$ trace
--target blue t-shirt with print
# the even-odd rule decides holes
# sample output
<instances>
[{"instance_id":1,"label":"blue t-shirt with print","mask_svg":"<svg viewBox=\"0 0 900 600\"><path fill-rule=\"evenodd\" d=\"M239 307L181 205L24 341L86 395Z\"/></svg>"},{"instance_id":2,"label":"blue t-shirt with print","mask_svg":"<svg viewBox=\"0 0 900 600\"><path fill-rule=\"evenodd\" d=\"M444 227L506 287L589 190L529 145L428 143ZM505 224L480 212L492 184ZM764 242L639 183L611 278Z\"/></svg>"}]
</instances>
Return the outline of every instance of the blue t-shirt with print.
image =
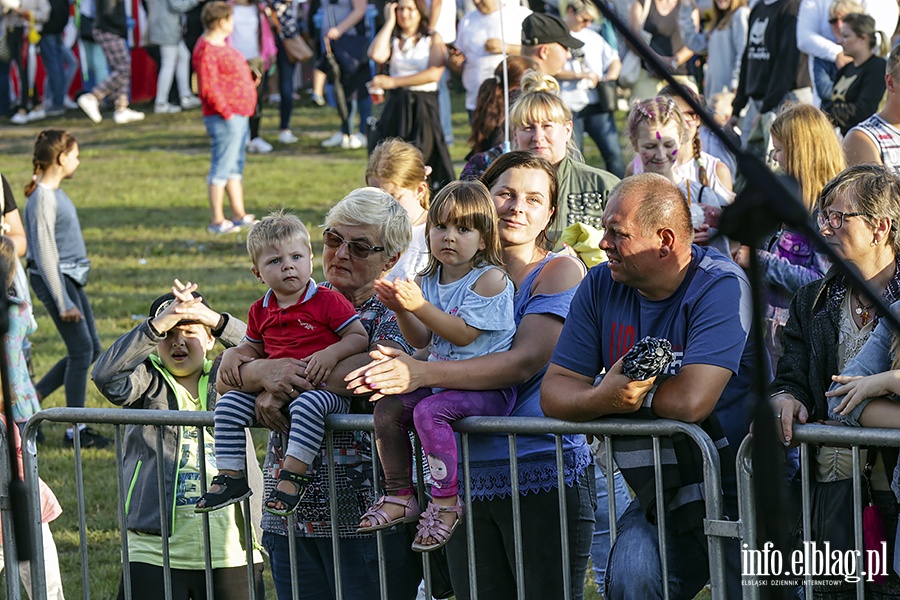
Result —
<instances>
[{"instance_id":1,"label":"blue t-shirt with print","mask_svg":"<svg viewBox=\"0 0 900 600\"><path fill-rule=\"evenodd\" d=\"M741 268L716 250L693 245L692 260L684 280L674 294L664 300L654 301L643 297L636 289L614 281L605 263L591 270L576 293L567 319L552 358L553 363L593 379L610 367L644 336L664 338L671 342L675 357L666 374L677 375L683 365L704 364L726 368L734 374L721 395L715 410L730 444L736 450L748 431L752 408L751 375L756 355L748 339L752 314L749 283Z\"/></svg>"}]
</instances>

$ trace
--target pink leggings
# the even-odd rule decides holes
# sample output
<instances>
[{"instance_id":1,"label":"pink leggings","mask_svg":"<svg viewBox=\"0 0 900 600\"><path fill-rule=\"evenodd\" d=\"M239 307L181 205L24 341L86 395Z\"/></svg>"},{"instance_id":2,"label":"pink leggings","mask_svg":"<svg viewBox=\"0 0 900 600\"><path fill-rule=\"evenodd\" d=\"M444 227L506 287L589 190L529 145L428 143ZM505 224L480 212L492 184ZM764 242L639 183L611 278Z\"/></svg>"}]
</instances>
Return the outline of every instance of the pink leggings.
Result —
<instances>
[{"instance_id":1,"label":"pink leggings","mask_svg":"<svg viewBox=\"0 0 900 600\"><path fill-rule=\"evenodd\" d=\"M411 476L412 464L412 451L408 433L410 425L414 424L428 461L433 482L432 495L436 497L451 497L458 494L457 462L457 449L455 435L451 426L452 422L468 416L505 416L510 414L516 399L517 388L483 391L444 390L433 394L429 387L406 394L384 397L377 401L374 411L374 422L377 447L384 472L385 488L391 495L408 495L414 493Z\"/></svg>"}]
</instances>

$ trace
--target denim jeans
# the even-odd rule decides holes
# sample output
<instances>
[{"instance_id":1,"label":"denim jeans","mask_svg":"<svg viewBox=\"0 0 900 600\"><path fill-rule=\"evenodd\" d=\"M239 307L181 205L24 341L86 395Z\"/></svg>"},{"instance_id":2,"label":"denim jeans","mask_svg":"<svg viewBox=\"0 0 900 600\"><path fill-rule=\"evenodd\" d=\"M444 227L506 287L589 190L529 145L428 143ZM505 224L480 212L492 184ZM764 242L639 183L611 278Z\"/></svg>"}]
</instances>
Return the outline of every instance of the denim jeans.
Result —
<instances>
[{"instance_id":1,"label":"denim jeans","mask_svg":"<svg viewBox=\"0 0 900 600\"><path fill-rule=\"evenodd\" d=\"M829 61L819 58L813 58L813 68L812 72L813 84L816 93L820 99L830 99L832 94L834 83L834 77L837 72L837 66L833 61Z\"/></svg>"},{"instance_id":2,"label":"denim jeans","mask_svg":"<svg viewBox=\"0 0 900 600\"><path fill-rule=\"evenodd\" d=\"M247 116L234 115L227 120L217 115L203 116L204 123L211 141L211 163L207 180L207 184L225 186L229 180L242 178L243 170L246 156L245 148L249 139L249 120Z\"/></svg>"},{"instance_id":3,"label":"denim jeans","mask_svg":"<svg viewBox=\"0 0 900 600\"><path fill-rule=\"evenodd\" d=\"M364 135L368 135L368 121L372 111L372 101L369 93L357 93L356 100L356 109L358 120L358 131ZM349 128L342 123L340 129L341 133L346 134L350 133ZM351 113L350 123L352 126L353 118ZM350 102L350 97L348 96L348 105ZM349 94L349 90L344 91ZM364 87L362 92L365 92Z\"/></svg>"},{"instance_id":4,"label":"denim jeans","mask_svg":"<svg viewBox=\"0 0 900 600\"><path fill-rule=\"evenodd\" d=\"M618 535L610 554L606 576L604 597L608 600L643 600L663 598L663 585L659 552L659 539L656 525L648 522L638 500L634 500L618 522ZM706 584L709 578L707 539L701 528L682 534L673 533L670 514L665 546L668 562L669 599L674 600L691 600ZM724 544L725 550L726 585L724 598L742 598L738 540L727 539Z\"/></svg>"},{"instance_id":5,"label":"denim jeans","mask_svg":"<svg viewBox=\"0 0 900 600\"><path fill-rule=\"evenodd\" d=\"M583 134L586 132L596 144L606 164L606 170L620 178L624 177L625 167L622 155L619 137L615 122L614 113L597 111L594 105L590 105L574 115L573 121L574 125L574 135L579 147L583 151Z\"/></svg>"},{"instance_id":6,"label":"denim jeans","mask_svg":"<svg viewBox=\"0 0 900 600\"><path fill-rule=\"evenodd\" d=\"M380 599L378 565L378 550L375 535L364 538L340 538L339 543L341 565L343 598L351 599ZM296 537L296 568L300 600L331 600L336 597L332 548L332 538L308 538ZM396 532L386 532L383 536L387 578L388 596L390 600L412 600L416 597L419 583L422 578L421 555L413 552L410 547L414 530L413 526L400 526ZM278 600L290 600L292 596L289 545L288 537L264 531L262 542L268 552L276 593Z\"/></svg>"},{"instance_id":7,"label":"denim jeans","mask_svg":"<svg viewBox=\"0 0 900 600\"><path fill-rule=\"evenodd\" d=\"M73 52L63 43L62 34L47 34L42 36L39 45L41 55L46 72L44 92L44 109L63 109L65 96L75 76L77 65Z\"/></svg>"},{"instance_id":8,"label":"denim jeans","mask_svg":"<svg viewBox=\"0 0 900 600\"><path fill-rule=\"evenodd\" d=\"M559 498L557 489L520 496L524 569L524 596L517 600L563 599L563 567L570 569L572 600L583 599L584 580L593 532L596 503L593 472L588 470L578 478L573 486L567 487L564 493L567 513L569 556L563 558L559 522ZM492 600L516 600L516 565L511 497L475 501L467 508L474 522L478 596ZM446 547L451 577L457 600L470 600L465 522L457 530Z\"/></svg>"},{"instance_id":9,"label":"denim jeans","mask_svg":"<svg viewBox=\"0 0 900 600\"><path fill-rule=\"evenodd\" d=\"M83 83L83 91L88 92L92 91L97 84L108 78L109 74L109 70L106 58L100 45L92 41L83 40L81 47L83 49L86 62L88 69L88 77Z\"/></svg>"},{"instance_id":10,"label":"denim jeans","mask_svg":"<svg viewBox=\"0 0 900 600\"><path fill-rule=\"evenodd\" d=\"M595 513L595 523L591 548L591 558L594 574L594 579L599 589L603 588L610 548L610 525L608 500L609 492L607 478L596 463L594 469L596 488L597 507ZM631 496L621 472L616 471L613 478L616 517L618 521L631 502Z\"/></svg>"},{"instance_id":11,"label":"denim jeans","mask_svg":"<svg viewBox=\"0 0 900 600\"><path fill-rule=\"evenodd\" d=\"M293 108L293 95L294 87L293 83L294 69L294 64L289 60L281 39L279 36L275 36L277 48L277 68L280 99L279 108L279 129L289 129Z\"/></svg>"},{"instance_id":12,"label":"denim jeans","mask_svg":"<svg viewBox=\"0 0 900 600\"><path fill-rule=\"evenodd\" d=\"M34 387L42 397L46 397L63 385L64 387L67 407L84 408L87 381L90 367L102 351L91 307L84 289L67 277L63 276L66 293L83 315L83 319L77 322L63 321L60 317L57 307L46 284L40 275L31 272L30 281L33 292L44 305L66 345L67 355L55 364Z\"/></svg>"},{"instance_id":13,"label":"denim jeans","mask_svg":"<svg viewBox=\"0 0 900 600\"><path fill-rule=\"evenodd\" d=\"M454 135L452 125L452 109L449 88L450 70L445 68L438 85L438 101L440 118L442 131L447 145L451 145L454 140Z\"/></svg>"}]
</instances>

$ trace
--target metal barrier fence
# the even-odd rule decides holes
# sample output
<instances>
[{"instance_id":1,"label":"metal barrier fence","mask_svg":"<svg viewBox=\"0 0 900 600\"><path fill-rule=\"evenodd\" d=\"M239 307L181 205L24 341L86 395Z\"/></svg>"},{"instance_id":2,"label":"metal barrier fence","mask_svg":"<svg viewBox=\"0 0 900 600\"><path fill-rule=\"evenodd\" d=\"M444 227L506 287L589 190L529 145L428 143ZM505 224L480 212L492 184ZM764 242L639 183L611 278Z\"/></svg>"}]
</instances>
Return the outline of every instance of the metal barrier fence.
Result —
<instances>
[{"instance_id":1,"label":"metal barrier fence","mask_svg":"<svg viewBox=\"0 0 900 600\"><path fill-rule=\"evenodd\" d=\"M569 599L574 585L583 585L582 581L572 581L567 559L569 547L565 494L562 434L588 434L605 437L608 448L606 463L607 482L612 490L613 457L611 451L617 437L647 436L652 438L657 505L663 503L662 468L660 438L682 433L697 445L703 459L704 493L707 500L704 527L708 542L710 581L713 600L725 599L725 569L723 538L740 538L740 522L724 520L718 451L710 438L696 425L667 420L649 421L609 419L587 423L575 423L545 418L491 417L470 417L454 423L454 429L459 432L465 504L471 505L469 434L507 434L509 443L516 566L517 596L524 597L524 567L517 455L517 434L555 434L564 597ZM115 424L118 519L123 557L128 557L128 542L125 527L125 478L122 472L123 446L122 425L181 426L199 427L200 448L204 447L204 428L213 426L213 412L204 412L54 408L39 412L30 419L23 437L25 476L31 515L39 515L37 446L35 441L38 425L44 421L63 423ZM367 415L331 415L326 420L326 442L332 515L338 515L335 492L333 431L373 431L372 417ZM75 435L75 474L77 490L83 593L85 600L90 598L89 575L90 571L86 532L83 480L79 437ZM40 518L30 518L34 543L32 587L34 600L42 600L47 596L42 554ZM474 542L474 527L467 511L464 515L467 533L470 598L477 599L476 549ZM338 522L334 517L331 521L336 591L338 600L343 599ZM15 553L5 554L8 598L20 598L15 574ZM208 521L204 515L204 538L208 597L212 599L212 587ZM167 600L171 598L168 538L161 537ZM616 526L615 494L609 493L610 542L615 542ZM665 511L658 511L657 531L660 547L665 547L666 522ZM384 560L378 560L381 598L388 598ZM372 444L375 494L380 494L379 460ZM161 523L165 533L168 524L163 495L163 476L160 469ZM431 597L429 561L423 556L426 592ZM662 581L668 581L668 560L664 551L661 555ZM250 539L249 508L245 500L245 539ZM290 562L295 563L296 552L294 536L289 536ZM4 530L8 531L8 503L1 503ZM378 557L383 556L382 532L377 532ZM201 488L206 489L205 462L201 461ZM296 572L291 571L295 599L299 589ZM130 591L129 570L124 568L125 589ZM251 573L248 597L255 599ZM162 436L158 436L158 454L162 456ZM248 545L248 569L252 568L251 550ZM291 516L290 531L295 525Z\"/></svg>"},{"instance_id":2,"label":"metal barrier fence","mask_svg":"<svg viewBox=\"0 0 900 600\"><path fill-rule=\"evenodd\" d=\"M859 454L861 446L900 446L900 435L896 429L883 429L835 426L812 424L802 425L794 424L793 439L800 447L800 471L802 495L802 540L805 546L816 540L811 540L811 488L810 459L811 445L820 445L849 447L852 453L854 548L857 557L866 556L863 546L863 499L861 481L862 465ZM753 487L753 474L751 461L752 437L748 436L741 445L737 457L738 487L743 542L742 547L753 556L761 557L759 545ZM744 576L743 600L758 600L760 596L760 586L753 583L760 578ZM867 568L861 558L855 561L856 597L861 600L865 597L863 569ZM803 565L803 585L807 599L813 598L813 580L817 577L807 565ZM891 532L888 532L888 544L892 545ZM800 576L789 576L794 580L800 580Z\"/></svg>"}]
</instances>

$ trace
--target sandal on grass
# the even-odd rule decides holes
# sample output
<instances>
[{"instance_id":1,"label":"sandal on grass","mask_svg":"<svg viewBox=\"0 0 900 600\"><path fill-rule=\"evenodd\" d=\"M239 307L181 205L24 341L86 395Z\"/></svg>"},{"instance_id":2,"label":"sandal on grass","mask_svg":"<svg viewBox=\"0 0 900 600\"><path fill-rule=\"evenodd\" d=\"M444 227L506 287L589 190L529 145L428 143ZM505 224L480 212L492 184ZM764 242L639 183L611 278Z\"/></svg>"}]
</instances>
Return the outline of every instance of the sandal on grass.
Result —
<instances>
[{"instance_id":1,"label":"sandal on grass","mask_svg":"<svg viewBox=\"0 0 900 600\"><path fill-rule=\"evenodd\" d=\"M439 549L447 543L462 520L463 512L463 505L461 499L457 498L457 504L452 506L442 506L431 502L422 514L417 528L418 532L411 548L418 552L429 552ZM455 521L449 526L438 517L442 513L452 512L457 514ZM432 544L423 544L422 540L430 537L437 542Z\"/></svg>"},{"instance_id":2,"label":"sandal on grass","mask_svg":"<svg viewBox=\"0 0 900 600\"><path fill-rule=\"evenodd\" d=\"M302 475L283 469L279 472L278 481L288 481L295 486L295 492L291 494L275 488L266 500L264 508L267 512L279 516L287 516L294 512L305 494L307 486L313 479L307 475ZM281 502L284 508L280 509L272 505L277 502Z\"/></svg>"},{"instance_id":3,"label":"sandal on grass","mask_svg":"<svg viewBox=\"0 0 900 600\"><path fill-rule=\"evenodd\" d=\"M409 523L417 520L421 512L415 496L412 496L406 500L395 496L385 495L374 504L362 515L361 520L368 519L370 526L360 526L356 532L360 534L371 533L381 530L387 529L395 525L405 523ZM386 503L401 506L404 508L403 514L399 517L391 519L383 508Z\"/></svg>"},{"instance_id":4,"label":"sandal on grass","mask_svg":"<svg viewBox=\"0 0 900 600\"><path fill-rule=\"evenodd\" d=\"M222 474L218 474L212 480L212 485L219 485L219 490L215 492L208 491L198 500L194 510L199 513L217 510L241 501L252 495L252 491L248 486L247 477L234 477Z\"/></svg>"}]
</instances>

